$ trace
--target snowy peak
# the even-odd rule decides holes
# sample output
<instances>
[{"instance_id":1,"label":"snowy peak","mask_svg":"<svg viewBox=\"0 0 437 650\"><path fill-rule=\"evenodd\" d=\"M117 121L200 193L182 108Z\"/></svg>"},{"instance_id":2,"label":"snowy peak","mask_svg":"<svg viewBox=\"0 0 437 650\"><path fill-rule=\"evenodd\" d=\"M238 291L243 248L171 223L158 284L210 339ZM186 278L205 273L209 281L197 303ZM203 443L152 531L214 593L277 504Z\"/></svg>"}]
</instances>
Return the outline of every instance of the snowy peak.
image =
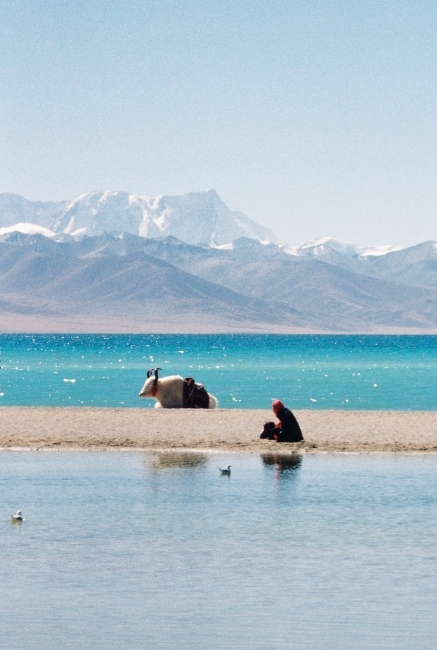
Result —
<instances>
[{"instance_id":1,"label":"snowy peak","mask_svg":"<svg viewBox=\"0 0 437 650\"><path fill-rule=\"evenodd\" d=\"M11 234L16 233L20 233L26 235L33 235L38 234L50 238L55 237L56 233L52 231L47 228L30 223L19 223L13 226L2 228L0 228L0 241L3 241L9 238Z\"/></svg>"},{"instance_id":2,"label":"snowy peak","mask_svg":"<svg viewBox=\"0 0 437 650\"><path fill-rule=\"evenodd\" d=\"M332 254L338 254L348 257L358 257L362 258L382 256L388 253L402 250L404 247L400 245L386 245L374 247L361 247L354 244L333 239L334 238L326 238L316 239L298 246L283 246L284 252L294 256L313 258L326 259L332 256Z\"/></svg>"},{"instance_id":3,"label":"snowy peak","mask_svg":"<svg viewBox=\"0 0 437 650\"><path fill-rule=\"evenodd\" d=\"M247 237L267 243L279 243L278 239L272 231L257 224L242 213L230 211L214 189L206 192L192 193L181 196L142 196L121 192L107 192L97 191L80 196L72 202L48 203L35 203L15 195L0 194L0 227L8 228L18 223L24 222L47 228L55 233L62 233L76 237L100 235L106 232L124 232L148 238L155 238L165 236L173 236L189 244L195 245L199 244L220 246L228 244L240 237Z\"/></svg>"},{"instance_id":4,"label":"snowy peak","mask_svg":"<svg viewBox=\"0 0 437 650\"><path fill-rule=\"evenodd\" d=\"M132 196L131 200L142 207L143 219L139 229L139 234L144 237L152 238L171 235L182 241L192 245L201 244L211 246L220 246L232 243L236 239L240 237L247 237L265 242L271 242L278 243L278 239L272 231L257 224L242 213L230 211L214 189L200 193L192 193L182 196L168 196L146 197Z\"/></svg>"},{"instance_id":5,"label":"snowy peak","mask_svg":"<svg viewBox=\"0 0 437 650\"><path fill-rule=\"evenodd\" d=\"M113 231L123 231L138 235L138 231L142 220L142 212L140 207L130 200L131 195L124 192L103 192L99 191L82 195L70 204L66 208L58 217L53 226L54 232L62 232L75 236L91 236Z\"/></svg>"},{"instance_id":6,"label":"snowy peak","mask_svg":"<svg viewBox=\"0 0 437 650\"><path fill-rule=\"evenodd\" d=\"M405 248L399 245L364 247L330 238L315 239L297 246L283 245L272 231L256 223L240 212L230 211L214 189L204 192L193 192L182 196L162 195L157 196L137 195L124 192L97 191L81 195L73 201L49 202L32 202L18 195L0 193L0 239L11 241L12 234L19 242L24 236L40 234L58 241L103 235L105 233L125 233L148 239L173 237L191 246L204 246L225 250L233 249L255 255L272 255L278 252L300 258L315 259L334 265L352 269L356 263L370 266L378 260L387 262L394 253L399 263L411 264L423 260L434 260L436 256L436 242L425 242L415 247ZM256 243L260 243L257 250L249 251Z\"/></svg>"}]
</instances>

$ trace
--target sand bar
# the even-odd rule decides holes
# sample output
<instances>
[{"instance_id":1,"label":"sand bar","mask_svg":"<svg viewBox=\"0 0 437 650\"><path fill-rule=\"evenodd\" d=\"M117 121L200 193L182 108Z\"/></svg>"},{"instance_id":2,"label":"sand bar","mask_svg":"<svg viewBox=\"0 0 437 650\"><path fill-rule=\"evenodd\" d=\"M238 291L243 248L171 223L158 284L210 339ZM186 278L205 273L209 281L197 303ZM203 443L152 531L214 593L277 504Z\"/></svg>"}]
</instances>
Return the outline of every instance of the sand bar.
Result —
<instances>
[{"instance_id":1,"label":"sand bar","mask_svg":"<svg viewBox=\"0 0 437 650\"><path fill-rule=\"evenodd\" d=\"M437 452L437 412L363 411L294 411L305 437L304 443L284 444L258 439L264 422L272 419L270 411L226 409L208 410L178 410L40 407L1 407L0 412L0 449L144 449L151 450L174 449L187 449L258 452L263 451L335 452L395 452L400 453Z\"/></svg>"}]
</instances>

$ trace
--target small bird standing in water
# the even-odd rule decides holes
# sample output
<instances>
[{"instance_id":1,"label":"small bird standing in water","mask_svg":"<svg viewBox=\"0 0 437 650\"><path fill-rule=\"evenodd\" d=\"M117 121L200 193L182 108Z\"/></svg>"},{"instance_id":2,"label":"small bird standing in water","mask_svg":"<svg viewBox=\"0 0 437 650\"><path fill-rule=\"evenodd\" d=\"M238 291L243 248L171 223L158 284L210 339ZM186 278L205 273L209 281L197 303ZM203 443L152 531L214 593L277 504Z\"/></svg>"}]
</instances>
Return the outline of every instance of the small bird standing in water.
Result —
<instances>
[{"instance_id":1,"label":"small bird standing in water","mask_svg":"<svg viewBox=\"0 0 437 650\"><path fill-rule=\"evenodd\" d=\"M231 472L231 465L227 465L227 467L223 469L221 468L219 468L220 471L222 475L226 475L230 476Z\"/></svg>"},{"instance_id":2,"label":"small bird standing in water","mask_svg":"<svg viewBox=\"0 0 437 650\"><path fill-rule=\"evenodd\" d=\"M17 510L16 514L15 515L11 515L11 522L21 522L24 520L22 514L21 510Z\"/></svg>"}]
</instances>

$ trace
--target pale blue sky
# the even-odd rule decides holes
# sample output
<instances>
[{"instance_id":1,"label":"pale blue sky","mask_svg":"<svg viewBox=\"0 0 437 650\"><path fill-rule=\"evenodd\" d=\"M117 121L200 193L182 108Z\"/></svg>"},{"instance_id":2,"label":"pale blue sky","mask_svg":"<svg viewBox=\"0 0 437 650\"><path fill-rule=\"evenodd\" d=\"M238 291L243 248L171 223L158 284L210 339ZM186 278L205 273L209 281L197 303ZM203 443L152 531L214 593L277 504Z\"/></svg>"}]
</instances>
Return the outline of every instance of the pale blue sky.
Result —
<instances>
[{"instance_id":1,"label":"pale blue sky","mask_svg":"<svg viewBox=\"0 0 437 650\"><path fill-rule=\"evenodd\" d=\"M0 0L0 191L19 193L32 200L72 199L90 190L121 190L142 194L175 194L215 188L228 206L273 229L292 244L327 235L365 245L399 243L409 245L437 237L437 3L432 1L228 0L123 0Z\"/></svg>"}]
</instances>

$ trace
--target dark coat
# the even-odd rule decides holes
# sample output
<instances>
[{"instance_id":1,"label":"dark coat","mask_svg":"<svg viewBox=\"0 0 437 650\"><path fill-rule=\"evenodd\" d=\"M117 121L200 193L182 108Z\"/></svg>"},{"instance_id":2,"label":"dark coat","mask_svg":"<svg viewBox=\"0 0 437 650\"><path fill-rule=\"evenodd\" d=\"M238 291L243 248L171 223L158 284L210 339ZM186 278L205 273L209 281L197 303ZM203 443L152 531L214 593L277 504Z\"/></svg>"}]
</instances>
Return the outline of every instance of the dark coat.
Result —
<instances>
[{"instance_id":1,"label":"dark coat","mask_svg":"<svg viewBox=\"0 0 437 650\"><path fill-rule=\"evenodd\" d=\"M260 438L265 438L273 440L275 435L278 442L298 442L303 440L301 429L293 413L287 408L285 407L279 411L278 410L277 416L280 421L276 425L272 422L268 422L265 426Z\"/></svg>"},{"instance_id":2,"label":"dark coat","mask_svg":"<svg viewBox=\"0 0 437 650\"><path fill-rule=\"evenodd\" d=\"M293 413L287 408L285 407L277 413L277 416L280 421L280 432L278 436L278 442L298 442L303 440L303 436L299 425Z\"/></svg>"}]
</instances>

